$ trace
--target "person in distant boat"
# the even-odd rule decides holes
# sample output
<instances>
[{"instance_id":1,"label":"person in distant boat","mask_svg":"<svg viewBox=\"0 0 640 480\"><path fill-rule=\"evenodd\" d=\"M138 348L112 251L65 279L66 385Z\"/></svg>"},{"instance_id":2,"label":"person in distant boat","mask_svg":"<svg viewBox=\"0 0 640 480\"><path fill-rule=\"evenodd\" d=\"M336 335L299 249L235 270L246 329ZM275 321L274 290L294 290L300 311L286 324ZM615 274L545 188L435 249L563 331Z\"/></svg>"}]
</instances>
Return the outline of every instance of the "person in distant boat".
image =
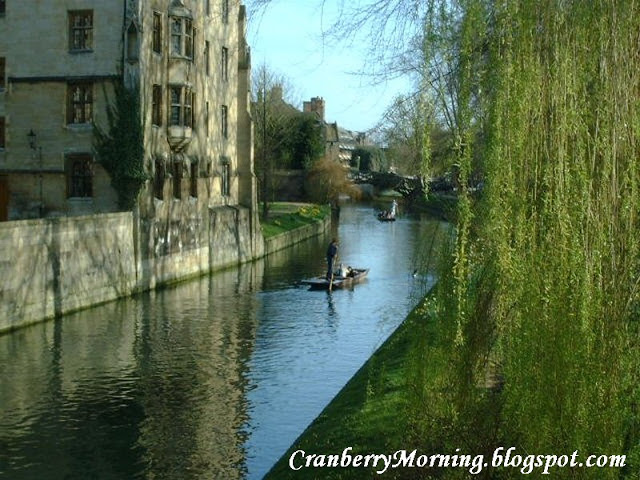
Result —
<instances>
[{"instance_id":1,"label":"person in distant boat","mask_svg":"<svg viewBox=\"0 0 640 480\"><path fill-rule=\"evenodd\" d=\"M335 258L338 252L338 241L334 238L329 245L327 251L326 255L328 267L327 272L326 278L330 281L332 277L333 273L333 269Z\"/></svg>"}]
</instances>

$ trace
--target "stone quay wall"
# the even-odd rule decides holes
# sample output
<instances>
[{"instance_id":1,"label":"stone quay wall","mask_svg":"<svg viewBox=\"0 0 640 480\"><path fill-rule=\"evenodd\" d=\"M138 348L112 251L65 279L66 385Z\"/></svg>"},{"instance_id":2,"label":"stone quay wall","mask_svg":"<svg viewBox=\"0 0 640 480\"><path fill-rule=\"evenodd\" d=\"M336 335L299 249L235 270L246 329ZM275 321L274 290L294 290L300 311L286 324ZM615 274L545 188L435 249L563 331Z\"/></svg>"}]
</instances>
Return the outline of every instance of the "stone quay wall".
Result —
<instances>
[{"instance_id":1,"label":"stone quay wall","mask_svg":"<svg viewBox=\"0 0 640 480\"><path fill-rule=\"evenodd\" d=\"M285 232L265 239L265 246L264 248L265 256L283 249L309 238L320 235L327 231L331 224L331 217L329 214L324 220L315 223L309 224L291 231Z\"/></svg>"},{"instance_id":2,"label":"stone quay wall","mask_svg":"<svg viewBox=\"0 0 640 480\"><path fill-rule=\"evenodd\" d=\"M208 209L205 215L173 222L141 220L131 212L4 222L0 223L0 251L4 252L0 260L0 334L25 326L146 290L254 260L326 231L330 223L329 219L266 239L255 238L255 218L248 209L240 207L217 207Z\"/></svg>"},{"instance_id":3,"label":"stone quay wall","mask_svg":"<svg viewBox=\"0 0 640 480\"><path fill-rule=\"evenodd\" d=\"M90 216L4 222L0 224L0 250L4 253L0 262L0 332L8 330L131 294L136 289L137 261L133 238L133 218L131 214L119 213Z\"/></svg>"}]
</instances>

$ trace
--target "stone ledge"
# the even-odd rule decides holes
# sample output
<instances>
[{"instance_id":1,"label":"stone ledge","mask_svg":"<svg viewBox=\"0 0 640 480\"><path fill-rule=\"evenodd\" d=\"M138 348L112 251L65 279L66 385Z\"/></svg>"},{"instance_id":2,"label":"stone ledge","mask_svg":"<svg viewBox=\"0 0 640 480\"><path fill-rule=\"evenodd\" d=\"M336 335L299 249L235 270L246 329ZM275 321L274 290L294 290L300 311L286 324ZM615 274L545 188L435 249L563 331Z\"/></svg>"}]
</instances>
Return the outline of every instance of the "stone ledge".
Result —
<instances>
[{"instance_id":1,"label":"stone ledge","mask_svg":"<svg viewBox=\"0 0 640 480\"><path fill-rule=\"evenodd\" d=\"M324 219L318 222L311 224L286 232L264 239L264 254L265 256L288 247L312 237L317 236L325 232L331 224L331 216L327 215Z\"/></svg>"}]
</instances>

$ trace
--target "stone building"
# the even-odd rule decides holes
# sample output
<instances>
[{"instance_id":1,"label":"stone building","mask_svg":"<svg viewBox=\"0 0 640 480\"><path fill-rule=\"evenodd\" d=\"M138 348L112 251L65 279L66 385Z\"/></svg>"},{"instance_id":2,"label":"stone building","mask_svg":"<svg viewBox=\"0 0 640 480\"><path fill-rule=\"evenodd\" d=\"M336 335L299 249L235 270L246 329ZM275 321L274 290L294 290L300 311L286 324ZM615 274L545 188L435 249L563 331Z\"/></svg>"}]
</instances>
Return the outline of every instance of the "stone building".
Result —
<instances>
[{"instance_id":1,"label":"stone building","mask_svg":"<svg viewBox=\"0 0 640 480\"><path fill-rule=\"evenodd\" d=\"M371 145L364 132L357 132L338 126L337 122L330 123L325 120L325 100L321 97L313 97L308 101L303 101L303 112L315 114L323 128L323 135L325 142L325 157L340 163L346 167L349 167L355 149L362 146Z\"/></svg>"},{"instance_id":2,"label":"stone building","mask_svg":"<svg viewBox=\"0 0 640 480\"><path fill-rule=\"evenodd\" d=\"M150 250L183 248L185 242L196 242L194 228L216 208L245 209L252 225L251 234L257 233L256 186L253 170L252 125L249 110L250 57L245 38L246 11L237 0L0 0L0 123L0 220L116 212L118 199L109 176L94 153L94 125L107 128L107 106L114 101L114 86L118 81L138 92L143 131L145 182L135 209L149 233Z\"/></svg>"},{"instance_id":3,"label":"stone building","mask_svg":"<svg viewBox=\"0 0 640 480\"><path fill-rule=\"evenodd\" d=\"M320 121L325 122L325 100L321 97L313 97L308 101L303 101L303 112L308 113L315 113Z\"/></svg>"}]
</instances>

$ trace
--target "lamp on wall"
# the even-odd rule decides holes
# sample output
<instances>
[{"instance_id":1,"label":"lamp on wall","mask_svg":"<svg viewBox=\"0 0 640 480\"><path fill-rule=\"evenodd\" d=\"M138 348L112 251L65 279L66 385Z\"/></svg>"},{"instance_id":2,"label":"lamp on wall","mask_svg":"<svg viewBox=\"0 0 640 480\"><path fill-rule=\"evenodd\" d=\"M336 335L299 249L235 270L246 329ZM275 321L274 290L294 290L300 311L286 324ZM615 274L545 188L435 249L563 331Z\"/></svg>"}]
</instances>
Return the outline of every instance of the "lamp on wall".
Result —
<instances>
[{"instance_id":1,"label":"lamp on wall","mask_svg":"<svg viewBox=\"0 0 640 480\"><path fill-rule=\"evenodd\" d=\"M31 128L28 134L27 133L29 148L37 152L38 150L39 160L39 217L42 218L44 213L43 192L43 166L42 151L42 147L37 145L37 137L35 132Z\"/></svg>"},{"instance_id":2,"label":"lamp on wall","mask_svg":"<svg viewBox=\"0 0 640 480\"><path fill-rule=\"evenodd\" d=\"M36 149L36 135L35 133L31 128L30 131L27 135L29 143L29 147L34 150Z\"/></svg>"}]
</instances>

